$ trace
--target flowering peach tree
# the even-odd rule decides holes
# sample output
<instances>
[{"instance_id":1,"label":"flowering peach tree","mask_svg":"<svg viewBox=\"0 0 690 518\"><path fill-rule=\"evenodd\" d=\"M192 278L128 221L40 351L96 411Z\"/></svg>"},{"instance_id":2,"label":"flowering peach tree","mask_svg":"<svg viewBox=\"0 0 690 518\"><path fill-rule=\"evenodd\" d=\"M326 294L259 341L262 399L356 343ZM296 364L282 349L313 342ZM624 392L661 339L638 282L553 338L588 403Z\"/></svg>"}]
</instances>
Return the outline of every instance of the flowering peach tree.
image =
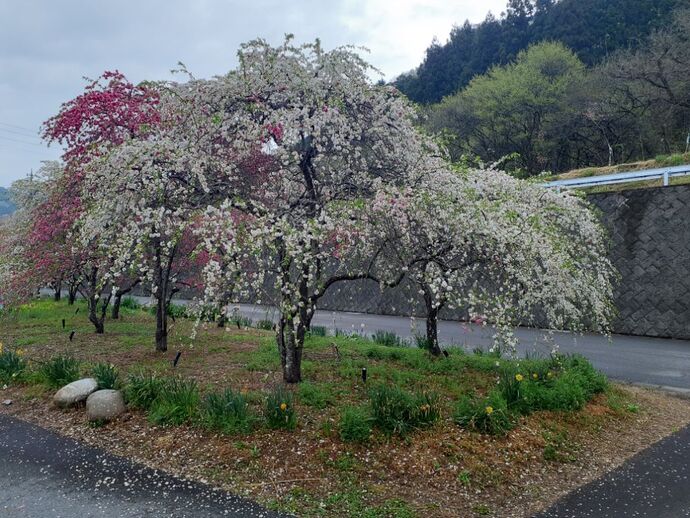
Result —
<instances>
[{"instance_id":1,"label":"flowering peach tree","mask_svg":"<svg viewBox=\"0 0 690 518\"><path fill-rule=\"evenodd\" d=\"M426 339L431 352L437 355L441 352L438 342L437 321L443 307L465 309L472 318L495 325L494 351L514 353L515 340L512 331L516 325L544 325L558 329L608 331L613 309L611 302L615 272L607 257L606 236L594 213L581 198L569 193L559 193L513 178L498 170L453 171L447 169L421 181L417 188L379 192L370 211L369 240L380 244L384 264L391 269L389 276L403 270L418 288L426 311Z\"/></svg>"},{"instance_id":2,"label":"flowering peach tree","mask_svg":"<svg viewBox=\"0 0 690 518\"><path fill-rule=\"evenodd\" d=\"M319 300L330 286L338 282L371 276L372 255L360 232L364 215L375 193L385 185L408 185L411 179L435 168L434 146L414 128L415 110L392 88L372 85L367 74L372 70L348 47L325 52L318 43L294 47L289 39L277 49L259 40L241 47L239 69L198 88L211 95L206 123L217 128L213 141L225 147L223 154L213 152L202 174L215 203L207 207L204 220L209 228L202 242L214 256L205 267L205 303L214 303L228 281L235 285L238 297L244 292L275 294L280 317L277 327L277 341L285 382L301 381L301 361L305 335ZM257 173L244 165L247 157L264 155L262 168ZM267 278L273 283L273 290L263 290ZM242 259L220 261L216 256ZM245 217L240 221L232 215L239 212Z\"/></svg>"}]
</instances>

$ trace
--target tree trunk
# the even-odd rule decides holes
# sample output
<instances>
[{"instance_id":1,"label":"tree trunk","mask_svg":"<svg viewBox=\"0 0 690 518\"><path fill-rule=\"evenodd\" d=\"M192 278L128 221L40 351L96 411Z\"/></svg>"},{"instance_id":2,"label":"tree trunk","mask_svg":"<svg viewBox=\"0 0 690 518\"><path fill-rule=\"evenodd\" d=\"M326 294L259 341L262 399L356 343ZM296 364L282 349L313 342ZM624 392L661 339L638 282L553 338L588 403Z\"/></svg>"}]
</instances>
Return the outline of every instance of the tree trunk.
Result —
<instances>
[{"instance_id":1,"label":"tree trunk","mask_svg":"<svg viewBox=\"0 0 690 518\"><path fill-rule=\"evenodd\" d=\"M156 323L156 351L163 352L167 351L168 328L167 313L167 306L166 297L161 293L157 300Z\"/></svg>"},{"instance_id":2,"label":"tree trunk","mask_svg":"<svg viewBox=\"0 0 690 518\"><path fill-rule=\"evenodd\" d=\"M97 334L104 334L104 324L108 306L111 296L110 294L105 298L100 297L101 294L98 287L98 269L93 267L90 272L88 280L88 295L87 300L89 313L88 317L90 321L94 326ZM99 313L99 301L101 305ZM106 291L102 289L101 291Z\"/></svg>"},{"instance_id":3,"label":"tree trunk","mask_svg":"<svg viewBox=\"0 0 690 518\"><path fill-rule=\"evenodd\" d=\"M68 290L69 294L68 303L70 306L74 305L78 291L78 285L76 282L72 284L71 283Z\"/></svg>"},{"instance_id":4,"label":"tree trunk","mask_svg":"<svg viewBox=\"0 0 690 518\"><path fill-rule=\"evenodd\" d=\"M224 328L226 324L227 320L226 311L224 307L220 312L218 319L217 326L219 328Z\"/></svg>"},{"instance_id":5,"label":"tree trunk","mask_svg":"<svg viewBox=\"0 0 690 518\"><path fill-rule=\"evenodd\" d=\"M430 291L424 288L424 297L426 309L426 336L428 348L430 353L435 356L440 356L442 352L438 340L438 315L442 304L435 302Z\"/></svg>"},{"instance_id":6,"label":"tree trunk","mask_svg":"<svg viewBox=\"0 0 690 518\"><path fill-rule=\"evenodd\" d=\"M111 318L118 321L119 317L122 297L123 295L124 294L119 291L118 291L115 296L113 303L111 314Z\"/></svg>"},{"instance_id":7,"label":"tree trunk","mask_svg":"<svg viewBox=\"0 0 690 518\"><path fill-rule=\"evenodd\" d=\"M298 324L296 330L291 316L282 315L278 325L277 338L283 373L283 378L286 383L298 383L302 381L301 374L301 366L304 338L306 331L305 327L302 323Z\"/></svg>"},{"instance_id":8,"label":"tree trunk","mask_svg":"<svg viewBox=\"0 0 690 518\"><path fill-rule=\"evenodd\" d=\"M58 303L61 299L61 295L62 283L61 279L54 284L54 301Z\"/></svg>"}]
</instances>

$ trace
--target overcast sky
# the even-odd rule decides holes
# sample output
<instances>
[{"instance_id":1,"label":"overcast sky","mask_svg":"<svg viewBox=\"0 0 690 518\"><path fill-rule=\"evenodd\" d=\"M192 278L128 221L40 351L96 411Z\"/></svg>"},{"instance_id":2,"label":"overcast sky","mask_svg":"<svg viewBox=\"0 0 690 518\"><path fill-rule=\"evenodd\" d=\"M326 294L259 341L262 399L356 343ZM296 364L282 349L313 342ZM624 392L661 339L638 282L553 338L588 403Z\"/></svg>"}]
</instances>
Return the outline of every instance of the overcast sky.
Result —
<instances>
[{"instance_id":1,"label":"overcast sky","mask_svg":"<svg viewBox=\"0 0 690 518\"><path fill-rule=\"evenodd\" d=\"M503 10L507 0L187 0L0 0L0 186L6 186L40 166L41 160L59 158L60 150L56 145L48 149L37 136L39 125L58 110L61 103L82 92L84 76L94 78L104 71L118 69L135 82L145 79L168 79L172 68L181 60L196 77L208 77L226 72L237 65L236 51L240 43L260 36L276 44L281 42L285 33L293 33L301 43L319 37L326 48L348 43L370 48L368 60L385 74L387 80L418 65L433 37L445 42L453 25L469 20L478 24L490 10L497 15Z\"/></svg>"}]
</instances>

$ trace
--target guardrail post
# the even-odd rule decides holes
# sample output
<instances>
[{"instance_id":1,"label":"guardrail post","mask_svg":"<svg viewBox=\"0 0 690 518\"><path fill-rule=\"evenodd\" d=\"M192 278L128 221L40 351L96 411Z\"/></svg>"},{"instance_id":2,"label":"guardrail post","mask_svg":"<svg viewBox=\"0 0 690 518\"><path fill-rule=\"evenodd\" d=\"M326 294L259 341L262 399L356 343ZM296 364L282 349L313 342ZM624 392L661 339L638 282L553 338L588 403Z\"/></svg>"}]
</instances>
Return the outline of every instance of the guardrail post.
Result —
<instances>
[{"instance_id":1,"label":"guardrail post","mask_svg":"<svg viewBox=\"0 0 690 518\"><path fill-rule=\"evenodd\" d=\"M663 174L663 186L668 186L669 184L669 175L668 171L665 171Z\"/></svg>"}]
</instances>

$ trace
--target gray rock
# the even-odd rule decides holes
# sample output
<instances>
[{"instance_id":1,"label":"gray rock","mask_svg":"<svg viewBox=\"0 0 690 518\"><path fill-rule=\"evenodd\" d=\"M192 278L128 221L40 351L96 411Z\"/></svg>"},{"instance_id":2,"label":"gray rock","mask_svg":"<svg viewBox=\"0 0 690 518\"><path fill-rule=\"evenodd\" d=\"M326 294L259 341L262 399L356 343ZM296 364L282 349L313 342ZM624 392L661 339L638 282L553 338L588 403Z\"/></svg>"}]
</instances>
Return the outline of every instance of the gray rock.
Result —
<instances>
[{"instance_id":1,"label":"gray rock","mask_svg":"<svg viewBox=\"0 0 690 518\"><path fill-rule=\"evenodd\" d=\"M125 412L126 408L121 391L108 389L95 391L89 396L86 402L86 410L88 419L92 421L101 420L107 421L116 417Z\"/></svg>"},{"instance_id":2,"label":"gray rock","mask_svg":"<svg viewBox=\"0 0 690 518\"><path fill-rule=\"evenodd\" d=\"M12 404L14 402L10 399L7 399L3 401L3 405L8 406Z\"/></svg>"},{"instance_id":3,"label":"gray rock","mask_svg":"<svg viewBox=\"0 0 690 518\"><path fill-rule=\"evenodd\" d=\"M90 394L97 390L98 386L97 381L92 378L85 378L73 382L63 387L57 391L53 398L54 403L58 406L63 407L69 407L87 399Z\"/></svg>"}]
</instances>

